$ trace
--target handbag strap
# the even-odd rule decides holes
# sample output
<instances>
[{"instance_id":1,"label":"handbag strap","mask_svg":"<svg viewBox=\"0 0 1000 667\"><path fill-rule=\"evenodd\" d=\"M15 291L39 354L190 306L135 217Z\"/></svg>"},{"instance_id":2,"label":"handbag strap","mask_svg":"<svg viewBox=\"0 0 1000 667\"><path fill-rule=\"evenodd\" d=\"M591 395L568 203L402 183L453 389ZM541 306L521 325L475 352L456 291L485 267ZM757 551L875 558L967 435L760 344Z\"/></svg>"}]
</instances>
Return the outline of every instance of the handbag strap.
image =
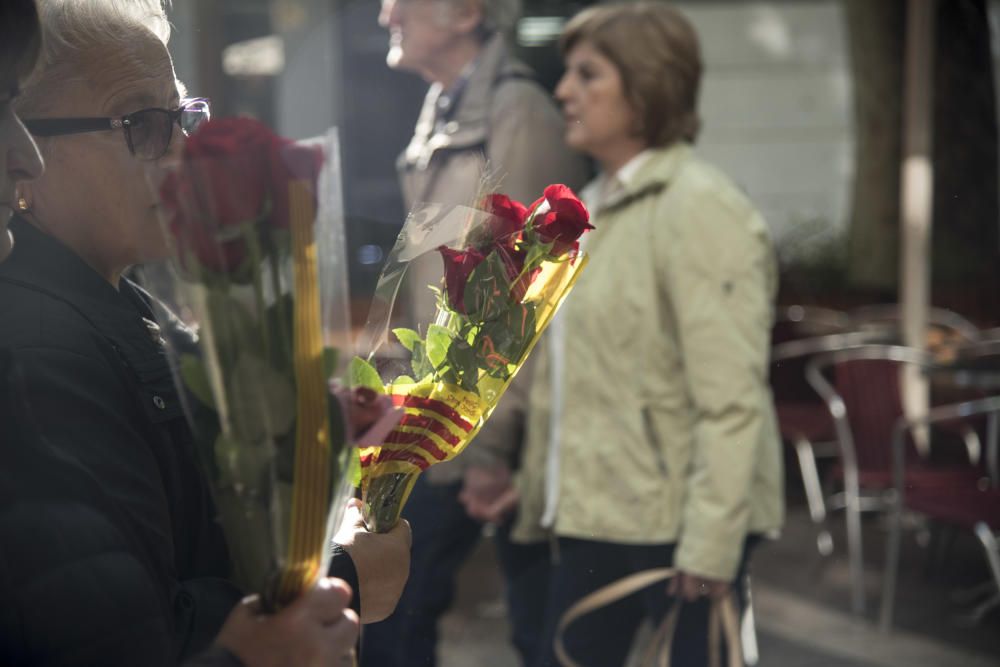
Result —
<instances>
[{"instance_id":1,"label":"handbag strap","mask_svg":"<svg viewBox=\"0 0 1000 667\"><path fill-rule=\"evenodd\" d=\"M555 653L562 667L582 667L569 656L564 644L564 635L567 628L581 617L615 603L651 585L666 581L679 574L674 568L656 568L633 574L605 586L583 597L565 612L558 623L554 644ZM734 593L730 593L722 599L713 600L709 615L709 667L721 667L721 650L723 642L728 649L728 667L743 667L742 651ZM676 626L683 602L678 598L671 607L667 614L655 631L641 661L642 667L670 667L670 658Z\"/></svg>"}]
</instances>

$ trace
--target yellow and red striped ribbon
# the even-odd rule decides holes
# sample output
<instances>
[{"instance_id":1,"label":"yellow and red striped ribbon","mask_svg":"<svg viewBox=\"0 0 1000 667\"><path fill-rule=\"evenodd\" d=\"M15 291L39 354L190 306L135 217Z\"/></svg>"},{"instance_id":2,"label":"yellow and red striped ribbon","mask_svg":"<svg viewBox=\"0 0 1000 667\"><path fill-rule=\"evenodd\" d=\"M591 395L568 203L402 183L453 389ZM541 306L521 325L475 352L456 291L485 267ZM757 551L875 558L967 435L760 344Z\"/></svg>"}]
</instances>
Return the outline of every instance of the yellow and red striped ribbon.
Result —
<instances>
[{"instance_id":1,"label":"yellow and red striped ribbon","mask_svg":"<svg viewBox=\"0 0 1000 667\"><path fill-rule=\"evenodd\" d=\"M304 182L293 181L289 186L290 222L293 255L294 305L293 362L296 381L297 410L294 476L287 559L280 578L278 599L280 604L286 604L314 584L320 575L331 489L330 440L327 388L322 359L323 343L317 249L313 226L316 210L312 194Z\"/></svg>"}]
</instances>

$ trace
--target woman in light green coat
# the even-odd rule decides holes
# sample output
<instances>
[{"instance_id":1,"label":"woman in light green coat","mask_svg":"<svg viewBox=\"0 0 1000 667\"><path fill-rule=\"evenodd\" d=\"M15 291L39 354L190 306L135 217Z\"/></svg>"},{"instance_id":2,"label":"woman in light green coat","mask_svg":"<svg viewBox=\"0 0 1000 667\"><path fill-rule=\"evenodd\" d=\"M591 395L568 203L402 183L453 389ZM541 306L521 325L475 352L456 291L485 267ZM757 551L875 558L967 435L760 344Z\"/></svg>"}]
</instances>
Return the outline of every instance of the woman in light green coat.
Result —
<instances>
[{"instance_id":1,"label":"woman in light green coat","mask_svg":"<svg viewBox=\"0 0 1000 667\"><path fill-rule=\"evenodd\" d=\"M672 565L683 573L671 583L671 593L686 598L676 635L673 664L706 665L709 599L729 594L745 566L749 544L779 529L783 518L781 451L767 379L769 339L777 281L772 248L765 222L746 196L720 171L701 160L691 148L699 127L696 105L702 70L697 36L680 13L661 3L641 2L593 7L572 19L560 42L568 68L556 92L567 121L566 142L596 159L602 174L582 192L596 227L583 244L592 259L556 322L540 356L530 403L527 451L519 486L517 538L527 541L551 538L555 549L547 596L544 650L534 665L557 665L550 649L557 621L569 606L591 591L639 570ZM640 599L626 600L574 623L565 637L569 652L584 665L621 665L642 618L662 616L670 601L659 586Z\"/></svg>"}]
</instances>

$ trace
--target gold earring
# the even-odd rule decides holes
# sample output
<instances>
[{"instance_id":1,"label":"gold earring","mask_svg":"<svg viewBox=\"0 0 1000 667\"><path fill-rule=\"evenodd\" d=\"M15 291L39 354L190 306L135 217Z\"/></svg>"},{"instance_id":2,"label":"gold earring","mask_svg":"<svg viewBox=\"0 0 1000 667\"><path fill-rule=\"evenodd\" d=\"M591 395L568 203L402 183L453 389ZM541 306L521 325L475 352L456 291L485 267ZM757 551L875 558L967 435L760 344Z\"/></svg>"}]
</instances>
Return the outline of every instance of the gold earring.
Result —
<instances>
[{"instance_id":1,"label":"gold earring","mask_svg":"<svg viewBox=\"0 0 1000 667\"><path fill-rule=\"evenodd\" d=\"M17 206L20 212L27 212L30 208L30 207L25 197L22 196L17 198Z\"/></svg>"}]
</instances>

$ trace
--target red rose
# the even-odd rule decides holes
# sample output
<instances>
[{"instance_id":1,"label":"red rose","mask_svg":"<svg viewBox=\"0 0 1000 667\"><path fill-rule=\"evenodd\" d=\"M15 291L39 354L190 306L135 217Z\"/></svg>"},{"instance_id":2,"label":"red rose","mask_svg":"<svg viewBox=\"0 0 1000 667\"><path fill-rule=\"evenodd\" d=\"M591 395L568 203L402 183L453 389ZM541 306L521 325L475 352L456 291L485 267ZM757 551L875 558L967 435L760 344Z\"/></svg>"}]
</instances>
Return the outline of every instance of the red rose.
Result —
<instances>
[{"instance_id":1,"label":"red rose","mask_svg":"<svg viewBox=\"0 0 1000 667\"><path fill-rule=\"evenodd\" d=\"M231 272L242 263L246 255L246 234L264 231L255 224L267 224L276 228L288 228L290 220L289 186L291 181L301 181L315 198L316 184L323 161L322 148L294 143L275 134L264 124L249 118L227 118L207 122L185 142L182 167L172 178L168 178L161 189L162 201L171 218L171 229L181 243L182 257L191 252L203 266L215 272Z\"/></svg>"},{"instance_id":2,"label":"red rose","mask_svg":"<svg viewBox=\"0 0 1000 667\"><path fill-rule=\"evenodd\" d=\"M281 140L264 124L250 118L225 118L207 122L185 142L183 157L183 170L195 193L199 213L205 215L218 229L254 221L263 214L272 189L272 159L275 143Z\"/></svg>"},{"instance_id":3,"label":"red rose","mask_svg":"<svg viewBox=\"0 0 1000 667\"><path fill-rule=\"evenodd\" d=\"M463 252L442 246L438 248L444 262L445 283L448 302L452 309L459 313L466 314L464 299L465 289L471 274L475 269L485 258L483 254L471 248Z\"/></svg>"},{"instance_id":4,"label":"red rose","mask_svg":"<svg viewBox=\"0 0 1000 667\"><path fill-rule=\"evenodd\" d=\"M216 273L232 274L244 263L249 253L245 237L239 233L228 239L223 239L216 228L207 222L205 214L195 204L195 193L190 180L179 172L171 172L166 178L161 188L161 197L169 218L169 229L177 243L181 264L190 269L196 268L188 265L192 254L197 265Z\"/></svg>"},{"instance_id":5,"label":"red rose","mask_svg":"<svg viewBox=\"0 0 1000 667\"><path fill-rule=\"evenodd\" d=\"M486 198L484 208L491 216L486 223L493 243L512 247L524 226L528 212L527 208L521 203L501 194L493 194Z\"/></svg>"},{"instance_id":6,"label":"red rose","mask_svg":"<svg viewBox=\"0 0 1000 667\"><path fill-rule=\"evenodd\" d=\"M536 215L533 225L538 235L544 242L554 244L551 253L554 257L563 255L576 245L583 233L594 228L589 222L589 214L585 206L574 194L571 189L564 185L551 185L545 189L544 196L532 205L533 212L546 200L549 205L549 210L543 214Z\"/></svg>"}]
</instances>

